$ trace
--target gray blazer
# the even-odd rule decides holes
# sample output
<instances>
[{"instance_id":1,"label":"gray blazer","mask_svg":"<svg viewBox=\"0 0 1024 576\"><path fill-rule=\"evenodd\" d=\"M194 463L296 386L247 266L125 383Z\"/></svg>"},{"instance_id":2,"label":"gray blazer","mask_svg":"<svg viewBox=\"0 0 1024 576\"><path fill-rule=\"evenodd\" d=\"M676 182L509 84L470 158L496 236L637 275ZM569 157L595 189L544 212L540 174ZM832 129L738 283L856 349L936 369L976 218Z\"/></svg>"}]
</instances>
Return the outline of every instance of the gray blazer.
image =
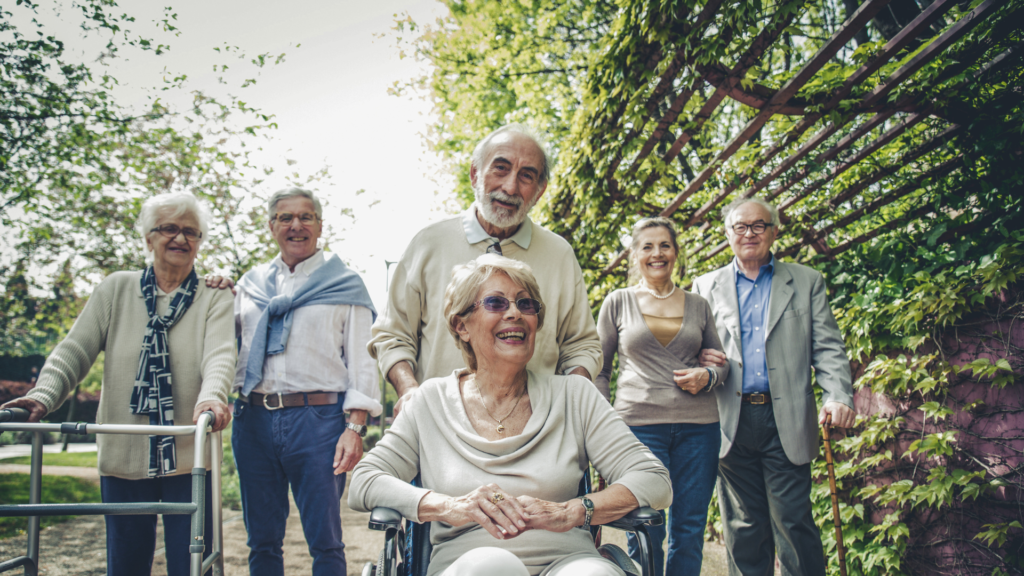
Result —
<instances>
[{"instance_id":1,"label":"gray blazer","mask_svg":"<svg viewBox=\"0 0 1024 576\"><path fill-rule=\"evenodd\" d=\"M843 339L828 303L824 279L820 273L806 266L776 261L771 290L766 338L766 355L774 416L785 453L793 464L802 465L817 457L819 441L816 404L811 384L813 367L815 380L824 391L823 402L834 401L853 407L851 370ZM711 304L719 334L730 365L730 372L724 385L716 388L722 435L720 458L729 453L736 434L740 414L743 370L739 313L734 266L730 265L697 278L693 289Z\"/></svg>"}]
</instances>

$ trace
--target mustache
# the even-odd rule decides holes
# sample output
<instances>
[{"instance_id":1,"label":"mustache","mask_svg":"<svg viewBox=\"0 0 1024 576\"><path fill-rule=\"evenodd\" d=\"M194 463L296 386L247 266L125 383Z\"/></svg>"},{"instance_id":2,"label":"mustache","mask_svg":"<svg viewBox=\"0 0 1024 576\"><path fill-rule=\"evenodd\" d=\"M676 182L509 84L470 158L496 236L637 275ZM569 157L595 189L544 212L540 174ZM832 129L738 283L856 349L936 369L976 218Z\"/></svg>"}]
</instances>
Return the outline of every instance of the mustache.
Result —
<instances>
[{"instance_id":1,"label":"mustache","mask_svg":"<svg viewBox=\"0 0 1024 576\"><path fill-rule=\"evenodd\" d=\"M497 200L504 203L513 205L517 207L521 207L523 203L523 199L520 197L507 194L499 190L496 190L488 193L488 199L492 201Z\"/></svg>"}]
</instances>

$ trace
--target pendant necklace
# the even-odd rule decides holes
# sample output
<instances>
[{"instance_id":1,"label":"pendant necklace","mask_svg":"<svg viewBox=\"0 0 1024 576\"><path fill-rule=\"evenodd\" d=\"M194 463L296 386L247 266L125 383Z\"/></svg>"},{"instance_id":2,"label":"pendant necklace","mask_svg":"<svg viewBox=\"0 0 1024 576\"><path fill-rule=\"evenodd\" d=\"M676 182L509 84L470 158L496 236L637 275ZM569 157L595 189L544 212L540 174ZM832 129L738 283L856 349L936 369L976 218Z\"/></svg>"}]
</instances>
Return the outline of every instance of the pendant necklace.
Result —
<instances>
[{"instance_id":1,"label":"pendant necklace","mask_svg":"<svg viewBox=\"0 0 1024 576\"><path fill-rule=\"evenodd\" d=\"M645 280L641 279L640 283L640 287L647 292L652 296L657 299L662 300L666 299L673 295L676 289L676 286L673 282L672 287L668 294L663 296L658 294L655 290L648 286Z\"/></svg>"},{"instance_id":2,"label":"pendant necklace","mask_svg":"<svg viewBox=\"0 0 1024 576\"><path fill-rule=\"evenodd\" d=\"M503 423L504 420L508 419L518 406L519 403L525 392L525 385L518 396L515 403L510 411L501 419L496 418L491 414L481 393L481 401L488 416L497 422L496 433L503 434L505 430Z\"/></svg>"}]
</instances>

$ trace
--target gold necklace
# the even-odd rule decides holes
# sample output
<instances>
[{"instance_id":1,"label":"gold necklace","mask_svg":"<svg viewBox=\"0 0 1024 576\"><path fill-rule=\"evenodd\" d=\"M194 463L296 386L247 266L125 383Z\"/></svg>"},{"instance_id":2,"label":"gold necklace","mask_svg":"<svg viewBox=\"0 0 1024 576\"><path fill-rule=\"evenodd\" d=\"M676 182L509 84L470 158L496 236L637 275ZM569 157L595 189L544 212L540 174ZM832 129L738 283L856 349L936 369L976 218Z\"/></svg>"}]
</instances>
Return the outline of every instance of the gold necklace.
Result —
<instances>
[{"instance_id":1,"label":"gold necklace","mask_svg":"<svg viewBox=\"0 0 1024 576\"><path fill-rule=\"evenodd\" d=\"M500 434L504 434L505 428L503 425L503 421L509 418L516 409L524 394L526 389L525 384L523 388L520 392L512 409L501 419L495 418L490 412L487 406L481 391L481 401L485 410L489 417L490 417L497 422L496 432Z\"/></svg>"}]
</instances>

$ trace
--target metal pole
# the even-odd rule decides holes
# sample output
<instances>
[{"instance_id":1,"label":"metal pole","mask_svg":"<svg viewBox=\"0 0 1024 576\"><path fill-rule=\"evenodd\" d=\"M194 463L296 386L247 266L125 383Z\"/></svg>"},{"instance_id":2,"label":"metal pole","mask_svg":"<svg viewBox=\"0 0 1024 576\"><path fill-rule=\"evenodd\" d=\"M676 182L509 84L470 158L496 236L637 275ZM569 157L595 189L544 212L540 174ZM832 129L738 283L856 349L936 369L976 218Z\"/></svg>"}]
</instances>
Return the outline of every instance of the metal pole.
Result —
<instances>
[{"instance_id":1,"label":"metal pole","mask_svg":"<svg viewBox=\"0 0 1024 576\"><path fill-rule=\"evenodd\" d=\"M214 564L214 576L222 576L224 573L222 519L222 504L221 469L223 457L222 432L216 432L213 437L211 448L211 479L212 501L212 553L217 555Z\"/></svg>"},{"instance_id":2,"label":"metal pole","mask_svg":"<svg viewBox=\"0 0 1024 576\"><path fill-rule=\"evenodd\" d=\"M41 504L41 471L43 455L42 431L35 431L33 435L31 453L30 492L30 504ZM29 516L28 521L27 544L27 556L32 560L34 565L38 567L39 557L40 516Z\"/></svg>"},{"instance_id":3,"label":"metal pole","mask_svg":"<svg viewBox=\"0 0 1024 576\"><path fill-rule=\"evenodd\" d=\"M199 416L195 430L194 439L194 461L192 471L192 502L196 505L196 509L191 519L190 566L190 576L203 576L203 554L205 550L204 528L205 518L205 511L206 447L208 435L207 429L213 418L213 412L204 412Z\"/></svg>"},{"instance_id":4,"label":"metal pole","mask_svg":"<svg viewBox=\"0 0 1024 576\"><path fill-rule=\"evenodd\" d=\"M837 549L840 572L841 576L847 576L845 554L845 549L842 532L841 520L839 512L838 497L833 462L833 457L830 440L831 432L831 423L832 417L831 413L827 413L823 427L826 462L829 480L834 526L835 526Z\"/></svg>"},{"instance_id":5,"label":"metal pole","mask_svg":"<svg viewBox=\"0 0 1024 576\"><path fill-rule=\"evenodd\" d=\"M385 432L387 412L386 410L386 398L387 374L381 374L381 401L385 408L382 412L380 418L380 438L383 438ZM386 291L389 291L390 287L390 266L398 263L398 261L391 261L385 260L386 268Z\"/></svg>"}]
</instances>

